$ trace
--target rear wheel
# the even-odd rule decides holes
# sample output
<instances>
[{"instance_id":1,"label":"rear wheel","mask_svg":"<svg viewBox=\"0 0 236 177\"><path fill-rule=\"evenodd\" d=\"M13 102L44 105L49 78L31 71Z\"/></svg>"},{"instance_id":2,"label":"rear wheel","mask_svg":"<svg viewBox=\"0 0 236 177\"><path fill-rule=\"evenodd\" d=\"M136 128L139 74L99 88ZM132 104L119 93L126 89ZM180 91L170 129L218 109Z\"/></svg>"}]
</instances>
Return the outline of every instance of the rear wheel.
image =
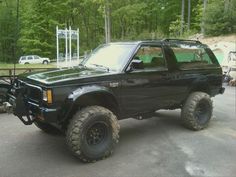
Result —
<instances>
[{"instance_id":1,"label":"rear wheel","mask_svg":"<svg viewBox=\"0 0 236 177\"><path fill-rule=\"evenodd\" d=\"M36 120L34 123L36 126L37 127L43 131L44 132L50 134L61 134L62 132L60 130L53 126L49 124Z\"/></svg>"},{"instance_id":2,"label":"rear wheel","mask_svg":"<svg viewBox=\"0 0 236 177\"><path fill-rule=\"evenodd\" d=\"M199 130L203 129L208 126L208 124L212 116L213 107L212 102L212 101L209 95L203 92L193 92L195 93L191 93L184 105L181 112L181 117L184 125L188 128L194 130Z\"/></svg>"},{"instance_id":3,"label":"rear wheel","mask_svg":"<svg viewBox=\"0 0 236 177\"><path fill-rule=\"evenodd\" d=\"M49 61L45 60L44 59L43 64L48 64L48 62Z\"/></svg>"},{"instance_id":4,"label":"rear wheel","mask_svg":"<svg viewBox=\"0 0 236 177\"><path fill-rule=\"evenodd\" d=\"M107 109L103 107L97 106L90 106L81 110L74 115L68 127L66 135L67 143L69 148L75 156L84 162L92 162L103 159L107 157L112 154L115 144L118 143L119 135L118 136L119 130L119 125L116 116L112 112Z\"/></svg>"}]
</instances>

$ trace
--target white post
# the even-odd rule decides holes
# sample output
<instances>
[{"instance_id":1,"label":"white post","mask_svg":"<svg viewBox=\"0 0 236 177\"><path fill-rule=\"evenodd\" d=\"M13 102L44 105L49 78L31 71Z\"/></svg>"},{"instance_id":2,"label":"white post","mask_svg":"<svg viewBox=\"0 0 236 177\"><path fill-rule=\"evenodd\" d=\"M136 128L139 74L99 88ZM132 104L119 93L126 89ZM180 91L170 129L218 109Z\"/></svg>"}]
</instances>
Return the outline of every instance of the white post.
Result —
<instances>
[{"instance_id":1,"label":"white post","mask_svg":"<svg viewBox=\"0 0 236 177\"><path fill-rule=\"evenodd\" d=\"M68 36L68 33L67 35L68 31L66 27L65 32L65 48L66 46L65 50L65 54L66 68L68 65L67 61L68 57L67 59L68 53L68 38L67 40Z\"/></svg>"},{"instance_id":2,"label":"white post","mask_svg":"<svg viewBox=\"0 0 236 177\"><path fill-rule=\"evenodd\" d=\"M77 58L80 63L79 58L79 27L77 30Z\"/></svg>"},{"instance_id":3,"label":"white post","mask_svg":"<svg viewBox=\"0 0 236 177\"><path fill-rule=\"evenodd\" d=\"M72 64L72 57L71 53L72 51L71 46L72 48L71 43L71 34L72 36L71 31L71 25L69 28L69 56L70 64L69 64L71 68Z\"/></svg>"},{"instance_id":4,"label":"white post","mask_svg":"<svg viewBox=\"0 0 236 177\"><path fill-rule=\"evenodd\" d=\"M58 31L58 25L56 28L56 35L57 49L57 69L59 66L59 44Z\"/></svg>"}]
</instances>

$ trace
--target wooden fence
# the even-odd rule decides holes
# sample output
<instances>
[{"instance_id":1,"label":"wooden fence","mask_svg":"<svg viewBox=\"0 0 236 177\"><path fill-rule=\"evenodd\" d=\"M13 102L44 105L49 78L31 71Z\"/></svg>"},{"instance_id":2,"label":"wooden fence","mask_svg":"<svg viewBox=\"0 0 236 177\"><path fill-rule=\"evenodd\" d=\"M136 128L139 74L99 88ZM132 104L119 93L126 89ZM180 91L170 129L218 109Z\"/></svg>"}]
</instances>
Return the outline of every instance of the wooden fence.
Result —
<instances>
[{"instance_id":1,"label":"wooden fence","mask_svg":"<svg viewBox=\"0 0 236 177\"><path fill-rule=\"evenodd\" d=\"M41 67L37 68L14 68L16 69L12 68L0 68L0 79L3 80L7 81L11 81L15 78L13 77L17 77L17 75L30 72L35 71L40 71L49 69L53 69L51 68L44 68Z\"/></svg>"}]
</instances>

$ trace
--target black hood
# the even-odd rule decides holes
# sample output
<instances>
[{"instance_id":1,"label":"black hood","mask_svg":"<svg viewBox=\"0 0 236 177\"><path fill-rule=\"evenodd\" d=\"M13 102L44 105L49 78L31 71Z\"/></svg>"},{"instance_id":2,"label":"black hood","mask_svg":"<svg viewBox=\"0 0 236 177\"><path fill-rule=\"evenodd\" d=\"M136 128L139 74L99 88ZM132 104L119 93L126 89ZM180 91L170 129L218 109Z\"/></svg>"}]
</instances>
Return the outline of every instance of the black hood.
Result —
<instances>
[{"instance_id":1,"label":"black hood","mask_svg":"<svg viewBox=\"0 0 236 177\"><path fill-rule=\"evenodd\" d=\"M48 85L53 84L59 82L74 80L82 78L94 77L95 76L103 75L107 73L107 71L103 70L99 70L84 68L74 68L70 69L60 69L50 70L42 72L33 73L25 74L20 76L20 79L27 79L38 82L44 84Z\"/></svg>"}]
</instances>

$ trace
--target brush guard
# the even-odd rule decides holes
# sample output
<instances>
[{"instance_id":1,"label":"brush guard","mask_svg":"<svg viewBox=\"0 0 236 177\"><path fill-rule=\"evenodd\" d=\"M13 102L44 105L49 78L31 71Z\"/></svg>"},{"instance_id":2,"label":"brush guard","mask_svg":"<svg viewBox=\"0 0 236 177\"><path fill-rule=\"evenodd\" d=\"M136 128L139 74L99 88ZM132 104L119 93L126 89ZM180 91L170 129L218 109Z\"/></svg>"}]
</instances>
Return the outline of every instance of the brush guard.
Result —
<instances>
[{"instance_id":1,"label":"brush guard","mask_svg":"<svg viewBox=\"0 0 236 177\"><path fill-rule=\"evenodd\" d=\"M27 100L23 95L22 93L19 93L15 101L15 104L13 106L13 111L14 115L15 115L26 125L30 125L34 122L34 118L30 114L30 112Z\"/></svg>"}]
</instances>

